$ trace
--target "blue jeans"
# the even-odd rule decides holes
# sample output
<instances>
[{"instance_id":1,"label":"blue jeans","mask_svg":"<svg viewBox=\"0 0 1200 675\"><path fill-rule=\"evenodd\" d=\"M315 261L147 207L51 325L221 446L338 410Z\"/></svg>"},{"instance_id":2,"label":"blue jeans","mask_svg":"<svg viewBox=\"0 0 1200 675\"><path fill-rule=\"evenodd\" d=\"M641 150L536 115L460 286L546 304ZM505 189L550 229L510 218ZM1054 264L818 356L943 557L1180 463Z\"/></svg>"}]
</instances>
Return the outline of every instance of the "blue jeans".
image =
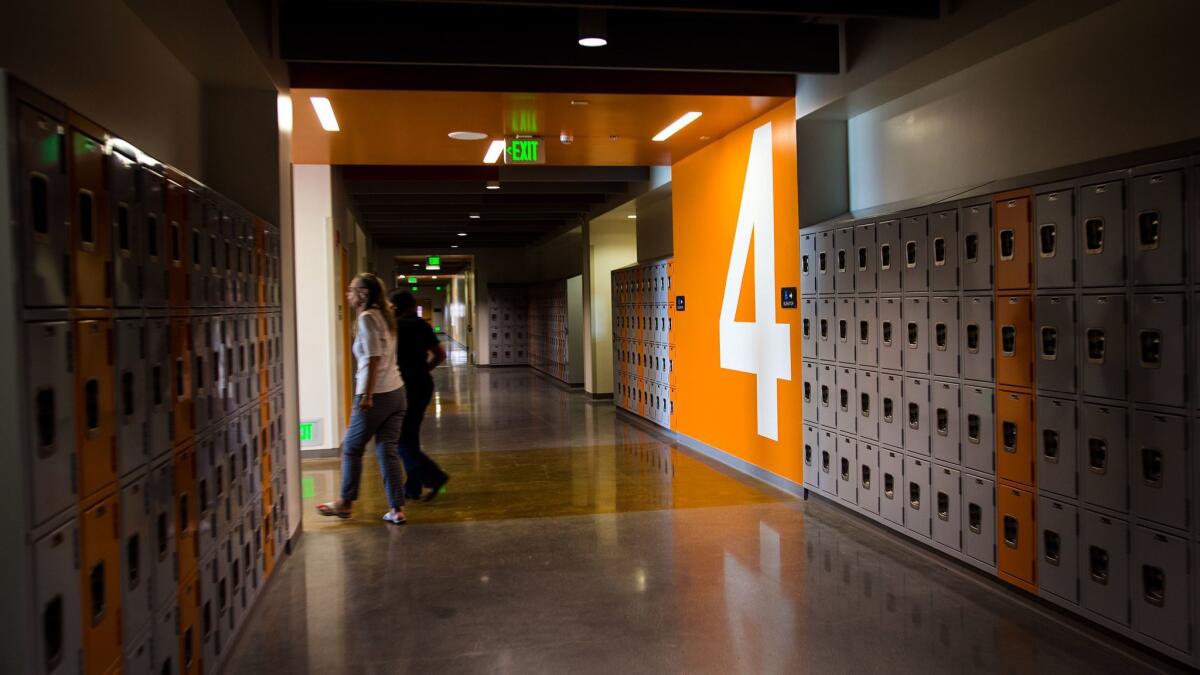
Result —
<instances>
[{"instance_id":1,"label":"blue jeans","mask_svg":"<svg viewBox=\"0 0 1200 675\"><path fill-rule=\"evenodd\" d=\"M362 395L354 396L351 420L342 442L342 472L341 499L348 501L357 501L362 470L362 458L368 441L374 436L376 443L376 450L390 508L399 509L404 506L403 483L403 471L397 448L406 408L406 393L403 387L394 391L373 395L373 406L365 411L359 408Z\"/></svg>"}]
</instances>

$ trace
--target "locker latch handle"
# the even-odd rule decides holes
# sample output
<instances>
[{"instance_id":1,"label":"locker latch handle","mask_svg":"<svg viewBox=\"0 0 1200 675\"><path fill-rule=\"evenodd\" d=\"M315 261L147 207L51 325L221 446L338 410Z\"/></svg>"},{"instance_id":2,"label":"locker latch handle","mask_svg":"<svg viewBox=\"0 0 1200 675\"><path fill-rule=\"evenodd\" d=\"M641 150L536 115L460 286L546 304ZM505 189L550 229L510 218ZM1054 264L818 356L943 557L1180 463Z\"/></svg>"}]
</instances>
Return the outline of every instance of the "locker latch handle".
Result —
<instances>
[{"instance_id":1,"label":"locker latch handle","mask_svg":"<svg viewBox=\"0 0 1200 675\"><path fill-rule=\"evenodd\" d=\"M882 342L886 345L891 347L893 340L892 331L892 324L889 320L882 323L881 336Z\"/></svg>"},{"instance_id":2,"label":"locker latch handle","mask_svg":"<svg viewBox=\"0 0 1200 675\"><path fill-rule=\"evenodd\" d=\"M1055 430L1049 429L1045 429L1042 434L1043 438L1043 458L1048 463L1057 464L1059 461L1059 433Z\"/></svg>"},{"instance_id":3,"label":"locker latch handle","mask_svg":"<svg viewBox=\"0 0 1200 675\"><path fill-rule=\"evenodd\" d=\"M939 491L937 494L937 517L944 522L948 522L949 518L949 496L944 492Z\"/></svg>"},{"instance_id":4,"label":"locker latch handle","mask_svg":"<svg viewBox=\"0 0 1200 675\"><path fill-rule=\"evenodd\" d=\"M917 264L917 245L915 241L906 241L906 267L910 269L915 268Z\"/></svg>"},{"instance_id":5,"label":"locker latch handle","mask_svg":"<svg viewBox=\"0 0 1200 675\"><path fill-rule=\"evenodd\" d=\"M1105 359L1105 355L1106 341L1104 331L1100 329L1088 329L1086 333L1088 356L1090 362L1098 364L1102 364Z\"/></svg>"},{"instance_id":6,"label":"locker latch handle","mask_svg":"<svg viewBox=\"0 0 1200 675\"><path fill-rule=\"evenodd\" d=\"M804 444L804 452L805 464L811 466L812 462L812 446L809 444Z\"/></svg>"},{"instance_id":7,"label":"locker latch handle","mask_svg":"<svg viewBox=\"0 0 1200 675\"><path fill-rule=\"evenodd\" d=\"M871 489L871 482L872 478L871 473L871 468L867 465L861 465L861 483L863 488L868 490Z\"/></svg>"},{"instance_id":8,"label":"locker latch handle","mask_svg":"<svg viewBox=\"0 0 1200 675\"><path fill-rule=\"evenodd\" d=\"M894 420L894 404L892 399L886 396L883 401L883 418L885 422L890 423Z\"/></svg>"},{"instance_id":9,"label":"locker latch handle","mask_svg":"<svg viewBox=\"0 0 1200 675\"><path fill-rule=\"evenodd\" d=\"M1163 569L1150 565L1142 565L1142 574L1143 597L1146 602L1157 607L1161 607L1165 604L1166 584L1166 576Z\"/></svg>"},{"instance_id":10,"label":"locker latch handle","mask_svg":"<svg viewBox=\"0 0 1200 675\"><path fill-rule=\"evenodd\" d=\"M1016 326L1008 325L1001 326L1001 353L1007 356L1011 356L1015 353Z\"/></svg>"},{"instance_id":11,"label":"locker latch handle","mask_svg":"<svg viewBox=\"0 0 1200 675\"><path fill-rule=\"evenodd\" d=\"M858 267L858 271L866 271L868 262L867 250L866 247L859 247L857 257Z\"/></svg>"},{"instance_id":12,"label":"locker latch handle","mask_svg":"<svg viewBox=\"0 0 1200 675\"><path fill-rule=\"evenodd\" d=\"M1163 454L1161 450L1157 448L1141 448L1143 482L1149 487L1160 488L1163 486Z\"/></svg>"},{"instance_id":13,"label":"locker latch handle","mask_svg":"<svg viewBox=\"0 0 1200 675\"><path fill-rule=\"evenodd\" d=\"M1059 566L1061 561L1061 538L1059 534L1050 530L1043 531L1043 557L1048 564L1055 566Z\"/></svg>"},{"instance_id":14,"label":"locker latch handle","mask_svg":"<svg viewBox=\"0 0 1200 675\"><path fill-rule=\"evenodd\" d=\"M939 351L945 351L947 348L948 333L946 324L942 322L935 323L935 348Z\"/></svg>"},{"instance_id":15,"label":"locker latch handle","mask_svg":"<svg viewBox=\"0 0 1200 675\"><path fill-rule=\"evenodd\" d=\"M1153 369L1157 369L1161 367L1161 355L1162 335L1160 331L1156 330L1139 330L1140 364L1142 368Z\"/></svg>"},{"instance_id":16,"label":"locker latch handle","mask_svg":"<svg viewBox=\"0 0 1200 675\"><path fill-rule=\"evenodd\" d=\"M107 586L105 576L105 561L99 561L90 570L89 577L91 600L91 627L97 626L104 620L106 612L106 594Z\"/></svg>"},{"instance_id":17,"label":"locker latch handle","mask_svg":"<svg viewBox=\"0 0 1200 675\"><path fill-rule=\"evenodd\" d=\"M894 499L894 475L885 472L884 477L884 496L889 499Z\"/></svg>"},{"instance_id":18,"label":"locker latch handle","mask_svg":"<svg viewBox=\"0 0 1200 675\"><path fill-rule=\"evenodd\" d=\"M937 408L936 411L936 430L939 436L948 436L948 411L944 408Z\"/></svg>"},{"instance_id":19,"label":"locker latch handle","mask_svg":"<svg viewBox=\"0 0 1200 675\"><path fill-rule=\"evenodd\" d=\"M917 322L907 322L907 343L909 349L917 349L919 338L919 332Z\"/></svg>"},{"instance_id":20,"label":"locker latch handle","mask_svg":"<svg viewBox=\"0 0 1200 675\"><path fill-rule=\"evenodd\" d=\"M822 451L821 456L821 468L824 473L830 473L830 453L827 451Z\"/></svg>"},{"instance_id":21,"label":"locker latch handle","mask_svg":"<svg viewBox=\"0 0 1200 675\"><path fill-rule=\"evenodd\" d=\"M860 395L860 415L865 418L870 417L871 412L870 407L870 396L867 392Z\"/></svg>"},{"instance_id":22,"label":"locker latch handle","mask_svg":"<svg viewBox=\"0 0 1200 675\"><path fill-rule=\"evenodd\" d=\"M917 510L921 509L921 494L920 485L915 482L910 482L909 489L909 504L912 509Z\"/></svg>"},{"instance_id":23,"label":"locker latch handle","mask_svg":"<svg viewBox=\"0 0 1200 675\"><path fill-rule=\"evenodd\" d=\"M934 266L945 266L947 261L947 250L945 238L941 237L936 237L934 240Z\"/></svg>"},{"instance_id":24,"label":"locker latch handle","mask_svg":"<svg viewBox=\"0 0 1200 675\"><path fill-rule=\"evenodd\" d=\"M999 232L1000 246L1000 259L1003 261L1008 261L1013 259L1015 254L1015 232L1010 229L1004 229Z\"/></svg>"},{"instance_id":25,"label":"locker latch handle","mask_svg":"<svg viewBox=\"0 0 1200 675\"><path fill-rule=\"evenodd\" d=\"M1005 545L1013 549L1018 549L1019 523L1016 517L1005 513L1003 520L1003 536Z\"/></svg>"},{"instance_id":26,"label":"locker latch handle","mask_svg":"<svg viewBox=\"0 0 1200 675\"><path fill-rule=\"evenodd\" d=\"M981 534L982 526L982 509L980 505L971 502L968 506L968 524L970 532L974 534Z\"/></svg>"},{"instance_id":27,"label":"locker latch handle","mask_svg":"<svg viewBox=\"0 0 1200 675\"><path fill-rule=\"evenodd\" d=\"M1051 258L1055 256L1056 252L1056 224L1052 223L1049 223L1039 226L1039 254L1041 258Z\"/></svg>"},{"instance_id":28,"label":"locker latch handle","mask_svg":"<svg viewBox=\"0 0 1200 675\"><path fill-rule=\"evenodd\" d=\"M1003 447L1005 451L1012 453L1016 452L1016 448L1018 435L1018 427L1016 423L1011 421L1004 421L1002 424Z\"/></svg>"},{"instance_id":29,"label":"locker latch handle","mask_svg":"<svg viewBox=\"0 0 1200 675\"><path fill-rule=\"evenodd\" d=\"M1160 222L1160 214L1154 210L1150 210L1138 214L1138 227L1139 249L1144 250L1153 250L1159 248Z\"/></svg>"},{"instance_id":30,"label":"locker latch handle","mask_svg":"<svg viewBox=\"0 0 1200 675\"><path fill-rule=\"evenodd\" d=\"M842 458L840 464L840 471L841 479L846 482L849 482L851 478L849 458Z\"/></svg>"},{"instance_id":31,"label":"locker latch handle","mask_svg":"<svg viewBox=\"0 0 1200 675\"><path fill-rule=\"evenodd\" d=\"M1056 328L1049 326L1043 326L1040 331L1041 337L1041 357L1045 360L1057 360L1057 332Z\"/></svg>"},{"instance_id":32,"label":"locker latch handle","mask_svg":"<svg viewBox=\"0 0 1200 675\"><path fill-rule=\"evenodd\" d=\"M891 249L890 244L882 244L880 247L880 270L890 270L891 266Z\"/></svg>"},{"instance_id":33,"label":"locker latch handle","mask_svg":"<svg viewBox=\"0 0 1200 675\"><path fill-rule=\"evenodd\" d=\"M967 344L967 351L973 353L978 353L980 342L980 330L978 324L969 324L966 326Z\"/></svg>"},{"instance_id":34,"label":"locker latch handle","mask_svg":"<svg viewBox=\"0 0 1200 675\"><path fill-rule=\"evenodd\" d=\"M917 431L920 427L920 408L918 403L910 402L908 405L908 426L912 429Z\"/></svg>"},{"instance_id":35,"label":"locker latch handle","mask_svg":"<svg viewBox=\"0 0 1200 675\"><path fill-rule=\"evenodd\" d=\"M1099 475L1103 475L1107 473L1107 462L1108 456L1106 440L1094 438L1088 438L1088 450L1089 454L1088 465L1089 472Z\"/></svg>"},{"instance_id":36,"label":"locker latch handle","mask_svg":"<svg viewBox=\"0 0 1200 675\"><path fill-rule=\"evenodd\" d=\"M964 257L966 262L977 262L978 258L978 234L967 234L964 239Z\"/></svg>"},{"instance_id":37,"label":"locker latch handle","mask_svg":"<svg viewBox=\"0 0 1200 675\"><path fill-rule=\"evenodd\" d=\"M866 345L869 341L869 323L864 320L859 322L859 342Z\"/></svg>"},{"instance_id":38,"label":"locker latch handle","mask_svg":"<svg viewBox=\"0 0 1200 675\"><path fill-rule=\"evenodd\" d=\"M1105 228L1103 219L1098 217L1088 218L1084 221L1085 241L1085 253L1094 255L1103 253L1104 247L1104 230Z\"/></svg>"},{"instance_id":39,"label":"locker latch handle","mask_svg":"<svg viewBox=\"0 0 1200 675\"><path fill-rule=\"evenodd\" d=\"M1095 546L1089 546L1089 576L1093 582L1103 585L1107 585L1109 578L1109 554L1105 549Z\"/></svg>"},{"instance_id":40,"label":"locker latch handle","mask_svg":"<svg viewBox=\"0 0 1200 675\"><path fill-rule=\"evenodd\" d=\"M967 435L968 441L974 444L979 444L981 441L981 419L979 415L973 414L968 414L968 424Z\"/></svg>"}]
</instances>

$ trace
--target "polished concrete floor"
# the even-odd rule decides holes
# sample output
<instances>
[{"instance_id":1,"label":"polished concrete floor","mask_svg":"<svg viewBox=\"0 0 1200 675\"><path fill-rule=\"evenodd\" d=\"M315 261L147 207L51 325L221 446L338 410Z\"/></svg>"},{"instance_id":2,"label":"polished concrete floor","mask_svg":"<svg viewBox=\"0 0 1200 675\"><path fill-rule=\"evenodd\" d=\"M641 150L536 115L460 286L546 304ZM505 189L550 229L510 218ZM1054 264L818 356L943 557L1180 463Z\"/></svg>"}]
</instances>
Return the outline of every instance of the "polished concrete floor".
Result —
<instances>
[{"instance_id":1,"label":"polished concrete floor","mask_svg":"<svg viewBox=\"0 0 1200 675\"><path fill-rule=\"evenodd\" d=\"M1170 672L1172 666L1045 608L1020 599L996 583L880 530L818 499L801 502L690 453L651 430L525 369L479 369L465 366L438 369L439 393L425 425L425 446L454 478L433 504L410 504L408 527L387 526L378 519L385 510L377 467L367 461L363 496L351 521L323 519L313 513L314 504L332 498L340 476L334 459L305 462L304 536L261 599L225 670L231 673L749 673Z\"/></svg>"}]
</instances>

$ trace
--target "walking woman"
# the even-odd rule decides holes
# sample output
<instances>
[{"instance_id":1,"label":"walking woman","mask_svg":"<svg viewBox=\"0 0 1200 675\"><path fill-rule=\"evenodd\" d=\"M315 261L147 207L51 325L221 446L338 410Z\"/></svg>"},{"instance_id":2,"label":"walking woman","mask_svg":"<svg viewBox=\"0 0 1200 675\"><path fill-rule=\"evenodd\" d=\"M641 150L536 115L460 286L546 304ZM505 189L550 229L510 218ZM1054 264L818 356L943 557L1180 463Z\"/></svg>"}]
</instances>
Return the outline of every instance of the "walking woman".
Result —
<instances>
[{"instance_id":1,"label":"walking woman","mask_svg":"<svg viewBox=\"0 0 1200 675\"><path fill-rule=\"evenodd\" d=\"M383 283L373 274L361 273L350 282L346 297L348 306L358 313L352 351L356 360L355 395L350 423L342 443L342 478L340 499L317 506L319 514L346 519L351 516L353 502L357 500L362 470L362 459L367 442L374 436L389 507L389 511L382 518L389 523L400 525L405 523L402 467L397 451L406 405L404 384L396 364L396 325L392 310L386 301Z\"/></svg>"}]
</instances>

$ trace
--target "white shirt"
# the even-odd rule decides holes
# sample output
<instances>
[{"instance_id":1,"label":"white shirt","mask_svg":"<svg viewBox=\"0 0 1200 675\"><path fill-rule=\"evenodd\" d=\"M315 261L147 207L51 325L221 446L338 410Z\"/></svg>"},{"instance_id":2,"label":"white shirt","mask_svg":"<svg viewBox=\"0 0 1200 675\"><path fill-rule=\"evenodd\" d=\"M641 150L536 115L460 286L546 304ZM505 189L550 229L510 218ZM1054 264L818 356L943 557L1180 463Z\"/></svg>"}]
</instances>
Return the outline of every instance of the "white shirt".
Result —
<instances>
[{"instance_id":1,"label":"white shirt","mask_svg":"<svg viewBox=\"0 0 1200 675\"><path fill-rule=\"evenodd\" d=\"M373 394L387 393L402 388L404 384L398 369L396 357L396 337L389 330L386 322L377 309L370 309L359 314L352 349L356 362L355 393L362 396L367 390L367 380L370 357L380 357L375 375Z\"/></svg>"}]
</instances>

